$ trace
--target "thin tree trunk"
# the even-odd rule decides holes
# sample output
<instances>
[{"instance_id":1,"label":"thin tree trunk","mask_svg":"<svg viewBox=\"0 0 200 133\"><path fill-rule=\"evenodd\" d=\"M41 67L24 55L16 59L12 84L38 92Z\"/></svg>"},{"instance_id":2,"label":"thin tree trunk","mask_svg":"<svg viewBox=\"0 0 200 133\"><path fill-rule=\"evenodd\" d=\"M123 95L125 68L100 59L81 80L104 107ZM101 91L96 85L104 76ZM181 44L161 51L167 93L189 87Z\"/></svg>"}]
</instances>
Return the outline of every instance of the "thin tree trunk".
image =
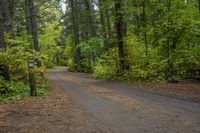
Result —
<instances>
[{"instance_id":1,"label":"thin tree trunk","mask_svg":"<svg viewBox=\"0 0 200 133\"><path fill-rule=\"evenodd\" d=\"M170 38L168 34L167 39L167 44L166 48L167 52L166 50L167 54L167 68L166 75L166 79L167 81L170 77L171 79L171 67L170 52ZM171 9L171 0L168 0L168 14L169 12L168 16L169 14L168 19L168 24L169 22L171 26L171 13L170 15ZM170 30L170 28L167 29Z\"/></svg>"},{"instance_id":2,"label":"thin tree trunk","mask_svg":"<svg viewBox=\"0 0 200 133\"><path fill-rule=\"evenodd\" d=\"M25 0L25 7L26 21L26 25L27 33L28 35L32 35L31 25L30 12L30 7L29 0Z\"/></svg>"},{"instance_id":3,"label":"thin tree trunk","mask_svg":"<svg viewBox=\"0 0 200 133\"><path fill-rule=\"evenodd\" d=\"M142 1L143 13L143 27L144 37L145 51L146 59L148 56L148 51L147 38L146 25L147 21L146 23L146 0L144 0Z\"/></svg>"}]
</instances>

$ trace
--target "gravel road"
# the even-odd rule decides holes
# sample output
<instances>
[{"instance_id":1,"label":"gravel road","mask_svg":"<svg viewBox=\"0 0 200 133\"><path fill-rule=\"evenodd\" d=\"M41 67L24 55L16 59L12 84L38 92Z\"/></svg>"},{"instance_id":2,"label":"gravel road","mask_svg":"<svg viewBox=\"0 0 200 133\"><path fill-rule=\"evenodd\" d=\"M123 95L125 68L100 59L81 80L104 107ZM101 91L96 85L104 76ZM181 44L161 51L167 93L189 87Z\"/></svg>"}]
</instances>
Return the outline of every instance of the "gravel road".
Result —
<instances>
[{"instance_id":1,"label":"gravel road","mask_svg":"<svg viewBox=\"0 0 200 133\"><path fill-rule=\"evenodd\" d=\"M101 130L101 132L106 133L200 133L200 104L184 100L180 100L157 94L153 92L144 91L133 87L133 86L99 80L96 80L80 74L75 74L68 72L63 68L57 68L51 70L49 72L53 80L69 94L70 94L73 100L85 113L85 115L89 116Z\"/></svg>"}]
</instances>

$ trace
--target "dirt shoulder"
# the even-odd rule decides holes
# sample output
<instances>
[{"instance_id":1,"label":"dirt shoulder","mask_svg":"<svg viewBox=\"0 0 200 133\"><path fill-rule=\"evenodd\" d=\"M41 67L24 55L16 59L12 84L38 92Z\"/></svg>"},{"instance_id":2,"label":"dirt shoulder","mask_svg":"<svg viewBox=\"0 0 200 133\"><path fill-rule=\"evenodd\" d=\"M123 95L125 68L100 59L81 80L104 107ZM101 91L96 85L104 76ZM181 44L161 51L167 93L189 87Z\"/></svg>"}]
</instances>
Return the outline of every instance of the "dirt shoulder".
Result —
<instances>
[{"instance_id":1,"label":"dirt shoulder","mask_svg":"<svg viewBox=\"0 0 200 133\"><path fill-rule=\"evenodd\" d=\"M20 101L4 103L0 103L0 132L3 133L68 133L66 132L75 133L89 133L95 131L101 131L95 126L93 122L84 115L84 112L79 109L74 103L70 96L56 84L52 81L51 91L50 91L48 96L31 98L26 98ZM87 127L87 129L84 128Z\"/></svg>"},{"instance_id":2,"label":"dirt shoulder","mask_svg":"<svg viewBox=\"0 0 200 133\"><path fill-rule=\"evenodd\" d=\"M152 91L150 92L157 93L163 95L180 99L187 100L195 102L200 103L200 83L196 82L192 83L192 82L183 83L173 84L162 82L157 82L153 83L137 83L133 85L140 89L145 90Z\"/></svg>"}]
</instances>

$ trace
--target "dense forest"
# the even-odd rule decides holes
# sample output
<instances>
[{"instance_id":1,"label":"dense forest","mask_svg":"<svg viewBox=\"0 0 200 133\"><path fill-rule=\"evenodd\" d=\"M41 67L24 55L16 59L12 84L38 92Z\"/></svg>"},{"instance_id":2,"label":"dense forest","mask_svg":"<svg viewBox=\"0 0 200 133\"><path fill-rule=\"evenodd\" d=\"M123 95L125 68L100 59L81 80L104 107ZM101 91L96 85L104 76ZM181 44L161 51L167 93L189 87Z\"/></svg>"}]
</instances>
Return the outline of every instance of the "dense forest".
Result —
<instances>
[{"instance_id":1,"label":"dense forest","mask_svg":"<svg viewBox=\"0 0 200 133\"><path fill-rule=\"evenodd\" d=\"M27 63L29 59L34 59L36 63L35 71L36 75L37 88L41 89L39 93L43 93L42 89L46 88L44 77L44 73L47 68L51 68L55 66L67 66L70 71L84 72L89 73L98 78L111 79L125 81L146 81L175 80L198 77L200 74L200 0L0 0L0 94L4 94L1 98L7 97L12 98L17 96L20 97L28 94L28 68Z\"/></svg>"}]
</instances>

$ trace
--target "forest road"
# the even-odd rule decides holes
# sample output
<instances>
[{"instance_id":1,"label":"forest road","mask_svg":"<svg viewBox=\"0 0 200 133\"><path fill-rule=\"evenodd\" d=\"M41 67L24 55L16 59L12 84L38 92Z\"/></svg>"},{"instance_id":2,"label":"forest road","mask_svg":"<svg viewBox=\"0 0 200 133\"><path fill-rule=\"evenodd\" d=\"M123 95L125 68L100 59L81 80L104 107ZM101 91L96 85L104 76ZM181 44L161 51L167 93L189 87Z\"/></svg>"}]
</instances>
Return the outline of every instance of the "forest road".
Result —
<instances>
[{"instance_id":1,"label":"forest road","mask_svg":"<svg viewBox=\"0 0 200 133\"><path fill-rule=\"evenodd\" d=\"M63 68L56 68L49 71L49 78L54 81L71 96L73 100L84 112L84 114L91 118L101 130L97 132L110 133L200 133L200 104L182 100L180 100L152 93L137 89L132 86L107 81L97 80L93 79L81 74L76 74L68 72ZM85 131L80 131L82 133Z\"/></svg>"}]
</instances>

